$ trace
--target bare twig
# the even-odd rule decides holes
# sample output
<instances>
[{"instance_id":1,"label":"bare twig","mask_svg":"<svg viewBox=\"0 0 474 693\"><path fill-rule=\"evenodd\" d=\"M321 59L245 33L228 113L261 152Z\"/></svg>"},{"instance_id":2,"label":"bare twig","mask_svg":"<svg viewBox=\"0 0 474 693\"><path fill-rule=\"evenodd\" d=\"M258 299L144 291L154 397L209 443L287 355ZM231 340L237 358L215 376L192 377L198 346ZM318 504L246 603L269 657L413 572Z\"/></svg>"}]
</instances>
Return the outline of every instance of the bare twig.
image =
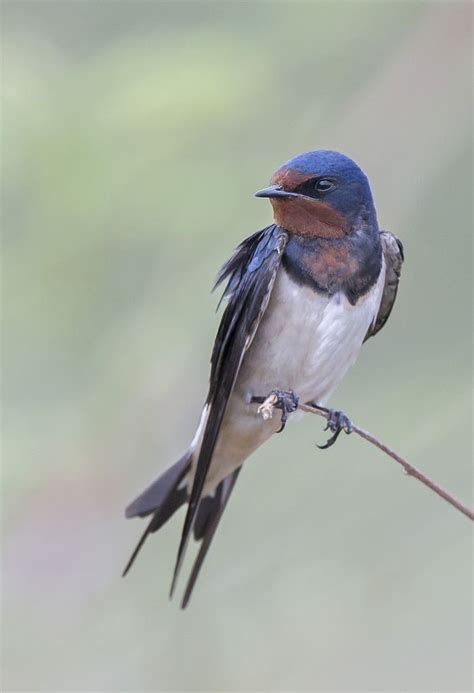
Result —
<instances>
[{"instance_id":1,"label":"bare twig","mask_svg":"<svg viewBox=\"0 0 474 693\"><path fill-rule=\"evenodd\" d=\"M371 434L358 426L352 423L352 431L385 453L403 467L407 474L417 479L470 519L474 521L474 512L455 498L448 492L442 488L419 470L405 460L399 455ZM304 412L316 414L325 418L328 420L328 413L312 405L306 404L300 404L298 408Z\"/></svg>"}]
</instances>

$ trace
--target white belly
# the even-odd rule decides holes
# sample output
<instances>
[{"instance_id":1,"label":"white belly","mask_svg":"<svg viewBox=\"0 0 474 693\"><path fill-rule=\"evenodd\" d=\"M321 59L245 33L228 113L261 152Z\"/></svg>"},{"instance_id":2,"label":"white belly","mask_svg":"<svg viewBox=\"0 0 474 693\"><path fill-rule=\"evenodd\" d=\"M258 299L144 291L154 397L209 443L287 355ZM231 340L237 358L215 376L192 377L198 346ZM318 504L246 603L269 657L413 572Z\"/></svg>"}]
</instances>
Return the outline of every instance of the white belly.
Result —
<instances>
[{"instance_id":1,"label":"white belly","mask_svg":"<svg viewBox=\"0 0 474 693\"><path fill-rule=\"evenodd\" d=\"M250 403L254 396L267 396L273 389L293 390L302 402L314 401L323 404L342 379L357 357L368 329L378 312L384 284L385 267L383 267L377 284L353 307L342 293L328 298L294 282L282 267L279 271L268 307L251 346L246 354L222 425L204 492L210 493L222 479L242 464L245 459L280 427L280 413L276 411L273 419L265 421L257 413L258 405ZM198 448L205 419L205 413L193 443ZM191 484L194 473L186 480Z\"/></svg>"}]
</instances>

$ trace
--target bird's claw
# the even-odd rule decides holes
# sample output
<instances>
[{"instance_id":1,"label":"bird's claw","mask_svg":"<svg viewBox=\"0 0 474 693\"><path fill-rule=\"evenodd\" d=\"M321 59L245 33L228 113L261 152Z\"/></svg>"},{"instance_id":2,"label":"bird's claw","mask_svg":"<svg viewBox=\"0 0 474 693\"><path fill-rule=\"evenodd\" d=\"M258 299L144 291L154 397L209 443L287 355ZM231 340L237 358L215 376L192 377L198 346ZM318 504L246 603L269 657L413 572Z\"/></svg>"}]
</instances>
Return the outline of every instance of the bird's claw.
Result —
<instances>
[{"instance_id":1,"label":"bird's claw","mask_svg":"<svg viewBox=\"0 0 474 693\"><path fill-rule=\"evenodd\" d=\"M330 430L333 434L324 445L317 445L321 449L327 449L334 444L342 431L349 435L353 430L353 426L351 421L344 412L332 409L328 409L318 406L316 407L327 414L327 422L324 430Z\"/></svg>"},{"instance_id":2,"label":"bird's claw","mask_svg":"<svg viewBox=\"0 0 474 693\"><path fill-rule=\"evenodd\" d=\"M274 409L276 408L281 409L282 413L281 418L281 428L276 432L281 433L284 429L288 418L288 414L294 412L298 406L298 398L293 391L283 391L275 389L262 401L262 397L253 397L252 402L261 402L261 403L257 410L257 413L262 415L263 419L266 420L272 418Z\"/></svg>"}]
</instances>

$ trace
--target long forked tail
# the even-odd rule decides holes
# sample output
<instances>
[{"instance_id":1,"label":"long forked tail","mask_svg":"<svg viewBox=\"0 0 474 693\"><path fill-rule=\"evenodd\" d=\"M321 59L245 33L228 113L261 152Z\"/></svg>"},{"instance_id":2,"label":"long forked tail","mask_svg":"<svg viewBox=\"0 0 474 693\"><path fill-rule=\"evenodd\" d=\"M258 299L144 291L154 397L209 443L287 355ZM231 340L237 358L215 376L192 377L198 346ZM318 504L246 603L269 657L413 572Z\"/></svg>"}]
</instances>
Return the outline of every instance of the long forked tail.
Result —
<instances>
[{"instance_id":1,"label":"long forked tail","mask_svg":"<svg viewBox=\"0 0 474 693\"><path fill-rule=\"evenodd\" d=\"M127 518L152 516L150 521L134 550L122 574L124 576L128 573L148 536L162 527L178 508L189 500L186 487L182 482L191 467L192 453L188 450L181 459L168 469L137 498L128 506L125 513ZM202 566L240 471L240 467L234 471L219 484L212 495L201 498L193 529L194 538L200 545L185 591L181 605L184 609L189 601Z\"/></svg>"},{"instance_id":2,"label":"long forked tail","mask_svg":"<svg viewBox=\"0 0 474 693\"><path fill-rule=\"evenodd\" d=\"M162 527L178 508L187 501L187 491L185 486L179 487L182 481L189 470L191 463L192 453L188 450L176 463L169 468L126 508L125 514L127 518L152 516L150 521L132 554L122 574L124 576L128 573L149 534L155 532Z\"/></svg>"}]
</instances>

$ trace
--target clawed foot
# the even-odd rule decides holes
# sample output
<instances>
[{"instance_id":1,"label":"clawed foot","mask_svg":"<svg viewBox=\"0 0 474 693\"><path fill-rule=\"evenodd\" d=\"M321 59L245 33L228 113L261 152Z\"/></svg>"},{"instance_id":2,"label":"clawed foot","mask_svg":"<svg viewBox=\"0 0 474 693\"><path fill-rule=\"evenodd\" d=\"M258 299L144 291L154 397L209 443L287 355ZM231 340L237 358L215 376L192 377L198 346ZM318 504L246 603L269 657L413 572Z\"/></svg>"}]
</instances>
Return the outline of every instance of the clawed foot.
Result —
<instances>
[{"instance_id":1,"label":"clawed foot","mask_svg":"<svg viewBox=\"0 0 474 693\"><path fill-rule=\"evenodd\" d=\"M281 409L282 413L281 418L281 428L276 432L281 433L284 429L288 418L288 414L294 412L298 406L298 398L293 391L282 391L275 388L266 398L258 397L253 397L252 402L262 403L258 408L257 413L262 415L263 419L266 420L272 418L274 408Z\"/></svg>"},{"instance_id":2,"label":"clawed foot","mask_svg":"<svg viewBox=\"0 0 474 693\"><path fill-rule=\"evenodd\" d=\"M341 411L327 408L316 405L314 406L328 415L327 422L324 430L331 430L333 434L324 445L317 445L321 449L326 449L332 446L336 441L342 430L347 434L352 433L353 427L349 418Z\"/></svg>"}]
</instances>

